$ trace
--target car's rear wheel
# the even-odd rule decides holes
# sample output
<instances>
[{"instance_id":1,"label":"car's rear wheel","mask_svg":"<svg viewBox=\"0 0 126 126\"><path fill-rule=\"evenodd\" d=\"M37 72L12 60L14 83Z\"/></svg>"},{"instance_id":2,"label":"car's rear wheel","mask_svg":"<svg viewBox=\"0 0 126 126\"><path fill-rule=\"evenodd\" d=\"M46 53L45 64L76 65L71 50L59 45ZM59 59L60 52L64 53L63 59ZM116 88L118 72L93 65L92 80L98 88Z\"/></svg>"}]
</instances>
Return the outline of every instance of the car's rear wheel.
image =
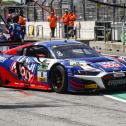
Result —
<instances>
[{"instance_id":1,"label":"car's rear wheel","mask_svg":"<svg viewBox=\"0 0 126 126\"><path fill-rule=\"evenodd\" d=\"M59 64L58 67L57 65L51 73L51 85L53 90L58 93L66 93L67 91L67 86L68 88L67 84L68 86L67 81L65 69L61 66Z\"/></svg>"}]
</instances>

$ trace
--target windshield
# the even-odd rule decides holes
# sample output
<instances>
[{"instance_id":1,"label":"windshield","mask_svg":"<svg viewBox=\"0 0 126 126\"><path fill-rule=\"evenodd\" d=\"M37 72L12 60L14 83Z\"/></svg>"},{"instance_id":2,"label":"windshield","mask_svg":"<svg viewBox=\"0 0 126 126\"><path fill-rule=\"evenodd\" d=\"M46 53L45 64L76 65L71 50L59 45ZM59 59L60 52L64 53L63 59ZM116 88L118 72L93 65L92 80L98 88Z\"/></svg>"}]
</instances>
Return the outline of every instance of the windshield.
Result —
<instances>
[{"instance_id":1,"label":"windshield","mask_svg":"<svg viewBox=\"0 0 126 126\"><path fill-rule=\"evenodd\" d=\"M82 45L64 45L60 46L62 45L58 46L53 46L52 49L57 59L68 59L71 58L69 59L74 58L82 58L95 57L99 57L100 55L100 54L96 52L96 51L89 47L81 44Z\"/></svg>"}]
</instances>

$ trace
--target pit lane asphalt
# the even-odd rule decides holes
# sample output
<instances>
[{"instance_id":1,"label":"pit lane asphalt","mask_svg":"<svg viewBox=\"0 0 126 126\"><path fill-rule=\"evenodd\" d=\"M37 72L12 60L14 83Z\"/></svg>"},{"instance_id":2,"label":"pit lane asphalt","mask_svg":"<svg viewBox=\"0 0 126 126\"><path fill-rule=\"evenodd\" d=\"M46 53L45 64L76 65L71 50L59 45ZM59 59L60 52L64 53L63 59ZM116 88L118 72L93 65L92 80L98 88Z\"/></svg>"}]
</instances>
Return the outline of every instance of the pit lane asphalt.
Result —
<instances>
[{"instance_id":1,"label":"pit lane asphalt","mask_svg":"<svg viewBox=\"0 0 126 126\"><path fill-rule=\"evenodd\" d=\"M11 88L6 88L0 87L0 126L126 126L126 103L120 102L103 96L104 93L92 93L86 94L88 93L74 94L58 94L54 92L46 92L40 91L15 89Z\"/></svg>"}]
</instances>

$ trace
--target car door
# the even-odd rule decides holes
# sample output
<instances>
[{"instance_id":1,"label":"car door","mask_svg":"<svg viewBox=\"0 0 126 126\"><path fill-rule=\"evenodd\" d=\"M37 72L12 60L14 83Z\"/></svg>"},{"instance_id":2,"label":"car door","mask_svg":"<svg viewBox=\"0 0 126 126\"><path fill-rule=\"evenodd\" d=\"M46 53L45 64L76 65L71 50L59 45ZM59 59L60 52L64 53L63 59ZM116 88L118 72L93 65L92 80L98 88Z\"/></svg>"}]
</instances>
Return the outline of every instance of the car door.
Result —
<instances>
[{"instance_id":1,"label":"car door","mask_svg":"<svg viewBox=\"0 0 126 126\"><path fill-rule=\"evenodd\" d=\"M21 54L22 55L18 61L19 63L17 65L18 75L19 79L23 79L26 83L27 85L25 86L30 86L34 84L35 84L34 86L41 84L40 85L44 84L42 85L47 85L47 68L46 70L47 63L44 61L48 61L46 60L51 58L51 57L50 53L47 48L43 47L45 46L39 46L35 45L33 46L32 46L25 48L22 49Z\"/></svg>"}]
</instances>

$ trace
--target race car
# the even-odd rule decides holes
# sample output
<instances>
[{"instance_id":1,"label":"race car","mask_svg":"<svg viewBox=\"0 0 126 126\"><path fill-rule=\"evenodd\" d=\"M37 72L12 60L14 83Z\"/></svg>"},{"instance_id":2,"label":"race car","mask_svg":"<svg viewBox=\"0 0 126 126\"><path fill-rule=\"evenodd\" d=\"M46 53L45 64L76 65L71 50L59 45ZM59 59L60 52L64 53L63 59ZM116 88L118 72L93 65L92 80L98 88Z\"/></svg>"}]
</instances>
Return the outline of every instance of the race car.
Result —
<instances>
[{"instance_id":1,"label":"race car","mask_svg":"<svg viewBox=\"0 0 126 126\"><path fill-rule=\"evenodd\" d=\"M101 55L87 45L78 41L68 40L50 40L52 41L38 42L30 43L18 46L14 48L4 51L0 55L0 85L3 86L10 87L27 88L31 89L52 90L58 93L75 92L91 91L98 90L106 89L123 88L123 90L126 86L126 65L119 61L113 58Z\"/></svg>"}]
</instances>

